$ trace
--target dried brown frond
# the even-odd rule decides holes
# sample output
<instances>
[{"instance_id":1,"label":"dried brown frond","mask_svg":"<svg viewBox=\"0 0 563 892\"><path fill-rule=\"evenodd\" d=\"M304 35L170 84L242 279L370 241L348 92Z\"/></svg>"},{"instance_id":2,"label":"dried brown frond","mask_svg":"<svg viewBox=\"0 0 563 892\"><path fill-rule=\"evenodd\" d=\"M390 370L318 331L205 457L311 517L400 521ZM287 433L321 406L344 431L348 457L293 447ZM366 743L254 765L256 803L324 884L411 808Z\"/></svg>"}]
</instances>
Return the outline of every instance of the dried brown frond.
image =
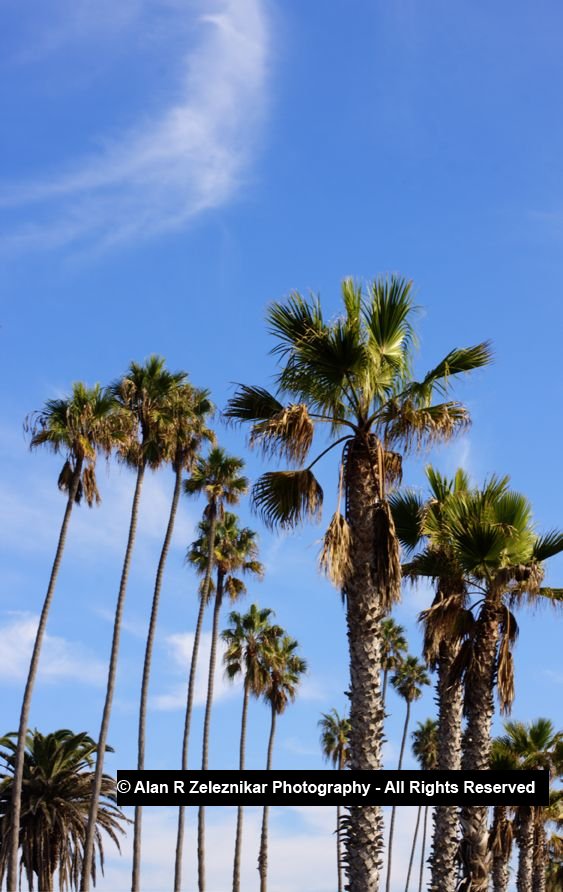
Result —
<instances>
[{"instance_id":1,"label":"dried brown frond","mask_svg":"<svg viewBox=\"0 0 563 892\"><path fill-rule=\"evenodd\" d=\"M511 647L518 634L518 627L514 617L508 608L504 608L501 626L501 637L498 654L497 687L501 713L505 715L510 713L515 694L514 675L514 662Z\"/></svg>"},{"instance_id":2,"label":"dried brown frond","mask_svg":"<svg viewBox=\"0 0 563 892\"><path fill-rule=\"evenodd\" d=\"M400 403L390 403L385 421L385 442L401 444L405 452L415 449L419 450L446 441L469 426L471 419L466 408L460 403L450 402L427 407L417 406L412 400L408 399Z\"/></svg>"},{"instance_id":3,"label":"dried brown frond","mask_svg":"<svg viewBox=\"0 0 563 892\"><path fill-rule=\"evenodd\" d=\"M266 455L278 454L286 457L289 461L301 464L305 460L312 443L314 431L314 426L309 416L307 407L303 404L293 404L283 408L275 417L256 423L253 427L250 438L250 445L259 444Z\"/></svg>"},{"instance_id":4,"label":"dried brown frond","mask_svg":"<svg viewBox=\"0 0 563 892\"><path fill-rule=\"evenodd\" d=\"M386 613L391 609L393 604L399 602L401 597L401 567L399 542L396 534L395 527L389 504L385 501L381 501L376 507L374 513L375 571L375 581L381 600L381 606Z\"/></svg>"},{"instance_id":5,"label":"dried brown frond","mask_svg":"<svg viewBox=\"0 0 563 892\"><path fill-rule=\"evenodd\" d=\"M400 453L385 450L384 455L384 467L386 483L388 487L392 487L396 485L400 485L402 481L402 457Z\"/></svg>"},{"instance_id":6,"label":"dried brown frond","mask_svg":"<svg viewBox=\"0 0 563 892\"><path fill-rule=\"evenodd\" d=\"M64 492L68 492L71 486L74 470L69 460L66 460L59 475L57 484L59 489Z\"/></svg>"},{"instance_id":7,"label":"dried brown frond","mask_svg":"<svg viewBox=\"0 0 563 892\"><path fill-rule=\"evenodd\" d=\"M440 646L443 641L455 643L461 641L469 635L474 625L473 617L470 611L465 610L463 606L466 600L466 593L462 593L446 596L439 596L434 602L432 606L419 614L419 620L424 626L424 634L423 653L426 661L431 665L435 664L439 656Z\"/></svg>"},{"instance_id":8,"label":"dried brown frond","mask_svg":"<svg viewBox=\"0 0 563 892\"><path fill-rule=\"evenodd\" d=\"M98 505L101 503L101 498L97 487L97 483L95 473L95 467L90 463L84 470L82 476L82 481L84 496L89 507L92 507L94 503Z\"/></svg>"},{"instance_id":9,"label":"dried brown frond","mask_svg":"<svg viewBox=\"0 0 563 892\"><path fill-rule=\"evenodd\" d=\"M489 839L489 847L494 856L508 858L511 854L513 842L513 828L512 823L504 814L500 818L495 814L495 819L491 828Z\"/></svg>"},{"instance_id":10,"label":"dried brown frond","mask_svg":"<svg viewBox=\"0 0 563 892\"><path fill-rule=\"evenodd\" d=\"M352 568L351 555L351 528L341 513L337 511L333 516L323 539L323 547L319 560L320 568L337 588L344 590Z\"/></svg>"}]
</instances>

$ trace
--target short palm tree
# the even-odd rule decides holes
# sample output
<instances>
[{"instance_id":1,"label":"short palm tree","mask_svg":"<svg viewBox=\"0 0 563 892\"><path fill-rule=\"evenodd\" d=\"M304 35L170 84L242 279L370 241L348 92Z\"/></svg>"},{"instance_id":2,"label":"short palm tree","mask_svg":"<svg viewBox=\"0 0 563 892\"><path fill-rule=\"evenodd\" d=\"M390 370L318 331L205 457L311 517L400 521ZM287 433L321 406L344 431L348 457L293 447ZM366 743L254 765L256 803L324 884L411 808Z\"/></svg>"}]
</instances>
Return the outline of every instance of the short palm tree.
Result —
<instances>
[{"instance_id":1,"label":"short palm tree","mask_svg":"<svg viewBox=\"0 0 563 892\"><path fill-rule=\"evenodd\" d=\"M162 421L173 396L186 379L186 372L171 373L165 367L165 360L157 356L152 356L142 365L132 361L125 376L112 385L111 391L124 413L128 414L136 434L118 454L125 462L136 470L136 481L132 504L128 536L116 605L106 693L96 755L96 767L85 848L82 876L82 891L88 892L90 881L99 797L102 783L104 758L116 680L123 612L131 562L136 535L140 499L146 467L157 469L165 459L167 443L163 430Z\"/></svg>"},{"instance_id":2,"label":"short palm tree","mask_svg":"<svg viewBox=\"0 0 563 892\"><path fill-rule=\"evenodd\" d=\"M196 461L189 478L183 486L187 495L203 494L207 502L204 514L206 544L201 541L192 556L191 562L199 567L199 573L203 567L203 580L200 587L200 600L190 664L182 747L181 770L188 770L189 743L195 686L195 678L204 613L211 594L211 590L217 523L224 515L225 505L236 505L248 488L248 479L241 474L244 464L243 460L230 456L221 448L215 446L206 458L201 457ZM175 864L174 891L181 892L182 861L185 817L185 806L179 806Z\"/></svg>"},{"instance_id":3,"label":"short palm tree","mask_svg":"<svg viewBox=\"0 0 563 892\"><path fill-rule=\"evenodd\" d=\"M250 696L259 697L262 693L266 682L265 663L268 649L275 638L283 634L281 627L271 624L272 610L267 608L259 609L256 604L252 604L249 611L243 615L233 610L229 616L230 627L223 631L221 636L227 647L224 657L227 677L232 680L242 676L244 680L239 757L239 770L245 770L246 729L249 700ZM243 806L239 805L237 811L237 820L233 874L233 892L240 892L240 872L243 824Z\"/></svg>"},{"instance_id":4,"label":"short palm tree","mask_svg":"<svg viewBox=\"0 0 563 892\"><path fill-rule=\"evenodd\" d=\"M164 571L174 529L181 489L183 472L191 470L203 441L214 442L214 435L207 425L207 421L213 409L208 391L195 389L189 383L182 383L173 391L163 407L158 420L165 458L172 466L175 480L167 526L156 573L150 618L147 635L141 689L139 717L137 771L145 768L146 717L152 657ZM138 892L140 885L142 812L142 806L138 804L135 808L133 853L132 892Z\"/></svg>"},{"instance_id":5,"label":"short palm tree","mask_svg":"<svg viewBox=\"0 0 563 892\"><path fill-rule=\"evenodd\" d=\"M211 713L213 702L215 673L220 613L225 592L233 603L246 592L246 585L235 573L249 574L261 578L263 574L263 567L257 559L258 550L256 542L256 534L248 528L239 528L237 516L229 512L224 512L222 520L216 526L214 561L216 568L216 579L208 675L208 680L202 744L202 770L208 770ZM205 806L200 806L198 810L198 880L200 892L205 891Z\"/></svg>"},{"instance_id":6,"label":"short palm tree","mask_svg":"<svg viewBox=\"0 0 563 892\"><path fill-rule=\"evenodd\" d=\"M29 717L34 686L39 666L40 654L61 564L73 507L84 499L89 506L100 502L95 473L97 451L108 453L114 444L127 437L127 430L122 416L118 414L113 397L98 385L90 389L81 383L74 383L70 397L47 401L44 408L27 419L25 427L31 436L30 445L32 449L45 446L58 455L64 455L64 463L58 479L58 488L67 495L66 505L47 589L35 638L22 704L15 757L14 778L11 787L12 802L11 826L16 829L20 824L21 798ZM18 835L13 833L8 864L8 889L15 889L17 885Z\"/></svg>"},{"instance_id":7,"label":"short palm tree","mask_svg":"<svg viewBox=\"0 0 563 892\"><path fill-rule=\"evenodd\" d=\"M486 343L465 349L454 349L420 381L413 380L412 365L414 334L412 323L414 309L411 283L394 276L375 280L365 288L348 279L342 283L343 313L325 320L319 300L293 293L285 303L273 303L268 313L269 326L277 341L274 351L280 362L276 395L258 386L241 386L227 406L226 417L251 424L251 442L264 446L265 453L276 453L298 465L297 469L268 472L259 479L253 490L254 504L268 525L290 527L321 512L323 492L311 469L326 451L340 446L346 509L345 517L337 510L328 528L323 549L324 564L345 597L350 655L351 749L350 768L380 770L384 718L378 674L381 668L380 622L400 596L400 566L397 540L387 498L390 485L401 476L401 454L422 443L445 440L468 424L468 413L462 405L447 399L451 383L458 375L487 364L491 353ZM352 807L346 843L349 881L352 892L374 892L378 887L383 828L380 806ZM317 425L324 425L331 442L315 459L305 464Z\"/></svg>"},{"instance_id":8,"label":"short palm tree","mask_svg":"<svg viewBox=\"0 0 563 892\"><path fill-rule=\"evenodd\" d=\"M412 734L412 751L422 770L436 770L438 763L438 724L435 720L429 719L423 723L419 722L417 728ZM422 890L424 870L428 812L430 806L424 806L423 834L419 876L419 892ZM405 892L408 892L422 810L422 805L419 805L418 810L405 887Z\"/></svg>"},{"instance_id":9,"label":"short palm tree","mask_svg":"<svg viewBox=\"0 0 563 892\"><path fill-rule=\"evenodd\" d=\"M283 637L274 639L267 651L265 667L267 675L263 696L270 707L271 719L267 756L266 770L271 770L277 717L283 713L290 702L294 701L301 679L307 668L306 661L297 654L298 642L285 634ZM268 844L268 831L269 805L264 805L263 812L258 863L260 879L260 892L267 892Z\"/></svg>"},{"instance_id":10,"label":"short palm tree","mask_svg":"<svg viewBox=\"0 0 563 892\"><path fill-rule=\"evenodd\" d=\"M392 685L406 704L406 713L398 765L398 770L402 770L402 765L407 737L411 708L411 704L422 696L422 687L430 684L430 680L423 664L415 656L407 656L399 666L391 680ZM390 889L392 866L392 853L396 807L393 805L391 813L388 848L386 892Z\"/></svg>"},{"instance_id":11,"label":"short palm tree","mask_svg":"<svg viewBox=\"0 0 563 892\"><path fill-rule=\"evenodd\" d=\"M324 713L318 723L321 729L321 746L324 758L332 762L335 769L341 771L346 767L349 755L350 722L348 718L340 716L334 707L329 713ZM343 892L343 880L341 842L341 808L339 803L337 809L336 833L337 845L337 864L338 892Z\"/></svg>"},{"instance_id":12,"label":"short palm tree","mask_svg":"<svg viewBox=\"0 0 563 892\"><path fill-rule=\"evenodd\" d=\"M459 770L461 763L463 688L461 678L451 678L451 671L463 641L473 624L473 617L468 608L467 584L462 569L456 561L447 534L444 517L448 504L460 494L467 492L469 485L467 475L460 469L450 480L428 465L426 469L428 496L425 501L413 489L391 494L390 503L398 537L405 552L410 555L417 551L403 567L404 576L415 582L427 578L435 585L435 595L431 607L419 614L424 630L424 659L436 673L436 696L438 708L438 770ZM456 863L458 848L458 809L454 806L437 806L434 811L434 830L431 857L431 887L442 892L454 892L456 884Z\"/></svg>"},{"instance_id":13,"label":"short palm tree","mask_svg":"<svg viewBox=\"0 0 563 892\"><path fill-rule=\"evenodd\" d=\"M25 872L29 886L33 889L33 875L37 877L38 888L43 892L53 892L54 874L58 871L59 889L79 888L93 774L92 767L97 744L84 733L76 734L66 729L43 735L36 730L27 733L21 801L22 805L18 843L21 850L20 869ZM10 794L13 785L16 754L16 734L9 734L0 739L0 758L4 764L0 768L0 886L4 877L8 855ZM127 820L116 805L115 780L104 774L101 791L102 799L97 817L96 848L103 874L103 830L119 850L119 835L124 833L123 823ZM96 879L96 860L92 864L91 876L94 886Z\"/></svg>"},{"instance_id":14,"label":"short palm tree","mask_svg":"<svg viewBox=\"0 0 563 892\"><path fill-rule=\"evenodd\" d=\"M495 805L493 809L493 819L489 837L489 846L492 857L492 882L493 892L507 892L509 883L510 865L513 843L513 823L510 817L511 809L505 805ZM514 770L519 770L519 760L515 752L505 745L500 739L496 738L491 745L490 769L495 771Z\"/></svg>"},{"instance_id":15,"label":"short palm tree","mask_svg":"<svg viewBox=\"0 0 563 892\"><path fill-rule=\"evenodd\" d=\"M388 677L389 673L398 668L408 647L404 628L391 617L382 620L380 627L381 637L381 664L383 672L382 693L382 705L385 710L385 702Z\"/></svg>"},{"instance_id":16,"label":"short palm tree","mask_svg":"<svg viewBox=\"0 0 563 892\"><path fill-rule=\"evenodd\" d=\"M545 892L559 892L563 886L563 836L553 833L547 841L547 863ZM563 817L561 823L563 827Z\"/></svg>"}]
</instances>

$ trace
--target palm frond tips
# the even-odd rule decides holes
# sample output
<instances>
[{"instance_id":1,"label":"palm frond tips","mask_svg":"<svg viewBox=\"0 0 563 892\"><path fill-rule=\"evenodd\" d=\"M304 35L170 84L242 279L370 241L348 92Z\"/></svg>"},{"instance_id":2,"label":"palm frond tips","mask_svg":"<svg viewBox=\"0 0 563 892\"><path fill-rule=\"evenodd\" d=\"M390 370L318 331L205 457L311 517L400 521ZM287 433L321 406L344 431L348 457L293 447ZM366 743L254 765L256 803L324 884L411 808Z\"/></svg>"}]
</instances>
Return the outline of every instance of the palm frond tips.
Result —
<instances>
[{"instance_id":1,"label":"palm frond tips","mask_svg":"<svg viewBox=\"0 0 563 892\"><path fill-rule=\"evenodd\" d=\"M470 418L467 408L456 402L443 403L432 406L418 406L411 399L390 401L381 417L387 443L402 443L406 453L414 448L418 449L446 441L469 426Z\"/></svg>"},{"instance_id":2,"label":"palm frond tips","mask_svg":"<svg viewBox=\"0 0 563 892\"><path fill-rule=\"evenodd\" d=\"M352 566L350 549L351 545L351 530L346 520L338 510L333 516L323 539L323 546L319 560L320 568L337 588L344 589L346 585Z\"/></svg>"},{"instance_id":3,"label":"palm frond tips","mask_svg":"<svg viewBox=\"0 0 563 892\"><path fill-rule=\"evenodd\" d=\"M390 507L387 501L383 501L376 507L374 515L375 559L375 580L380 596L382 609L386 612L392 608L393 604L399 602L401 597L401 566L398 540Z\"/></svg>"},{"instance_id":4,"label":"palm frond tips","mask_svg":"<svg viewBox=\"0 0 563 892\"><path fill-rule=\"evenodd\" d=\"M314 427L309 415L307 408L304 404L293 404L282 409L274 416L255 424L252 430L250 440L251 445L259 443L266 454L276 453L285 455L289 461L303 462L310 448L313 439Z\"/></svg>"},{"instance_id":5,"label":"palm frond tips","mask_svg":"<svg viewBox=\"0 0 563 892\"><path fill-rule=\"evenodd\" d=\"M277 527L290 528L307 518L318 519L321 513L323 494L322 488L310 470L305 470L268 472L261 476L254 486L252 494L252 504L268 528Z\"/></svg>"},{"instance_id":6,"label":"palm frond tips","mask_svg":"<svg viewBox=\"0 0 563 892\"><path fill-rule=\"evenodd\" d=\"M258 422L267 420L277 415L283 408L282 404L268 391L264 388L257 386L238 385L238 389L234 396L230 399L224 412L224 417L234 422Z\"/></svg>"}]
</instances>

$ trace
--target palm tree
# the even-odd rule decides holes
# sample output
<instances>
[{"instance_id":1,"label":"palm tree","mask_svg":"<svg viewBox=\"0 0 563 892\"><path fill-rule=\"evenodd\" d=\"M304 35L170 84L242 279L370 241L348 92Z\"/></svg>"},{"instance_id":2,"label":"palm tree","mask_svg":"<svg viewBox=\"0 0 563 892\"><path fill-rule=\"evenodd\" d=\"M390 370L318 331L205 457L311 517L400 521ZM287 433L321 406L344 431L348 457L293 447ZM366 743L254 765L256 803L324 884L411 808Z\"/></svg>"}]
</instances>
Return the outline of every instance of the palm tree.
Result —
<instances>
[{"instance_id":1,"label":"palm tree","mask_svg":"<svg viewBox=\"0 0 563 892\"><path fill-rule=\"evenodd\" d=\"M232 603L246 592L245 583L233 573L253 574L258 577L263 576L263 567L256 559L258 551L255 533L248 528L239 529L236 515L225 511L222 521L216 527L214 562L217 570L210 650L207 691L203 733L202 758L202 771L208 768L211 712L213 701L217 646L219 635L219 621L223 595L227 592ZM204 892L205 886L205 806L200 806L198 810L198 882L200 892Z\"/></svg>"},{"instance_id":2,"label":"palm tree","mask_svg":"<svg viewBox=\"0 0 563 892\"><path fill-rule=\"evenodd\" d=\"M89 507L100 502L95 473L96 457L99 450L107 453L114 443L126 435L122 417L117 413L114 399L98 385L90 389L81 383L74 383L70 397L46 401L45 408L27 418L24 429L31 434L30 448L47 447L57 455L62 454L65 460L58 479L58 488L67 495L66 505L47 589L36 634L21 708L12 785L11 828L20 827L21 799L30 709L48 617L61 564L73 507L84 498ZM18 833L14 830L11 840L7 872L7 886L9 890L17 889Z\"/></svg>"},{"instance_id":3,"label":"palm tree","mask_svg":"<svg viewBox=\"0 0 563 892\"><path fill-rule=\"evenodd\" d=\"M93 772L93 756L96 751L96 743L84 733L77 734L65 729L44 736L36 730L27 733L21 799L22 805L18 845L21 850L20 870L25 871L29 887L33 889L33 875L36 875L40 892L53 892L54 875L57 870L59 889L78 888L82 864ZM3 880L9 853L9 812L17 752L16 733L0 738L0 758L3 762L0 772L0 886ZM103 830L120 849L118 834L124 834L122 823L127 820L116 805L115 780L104 774L101 791L102 800L97 817L96 848L103 874ZM91 872L92 882L96 882L96 863L94 859Z\"/></svg>"},{"instance_id":4,"label":"palm tree","mask_svg":"<svg viewBox=\"0 0 563 892\"><path fill-rule=\"evenodd\" d=\"M462 769L481 770L488 767L491 753L491 724L494 711L493 693L496 685L502 712L509 712L514 695L512 646L519 628L509 606L523 600L536 601L541 598L556 604L563 599L563 590L542 588L544 561L563 550L563 534L553 531L539 538L533 530L530 503L521 495L499 486L499 494L491 495L492 486L460 495L449 503L444 513L448 536L456 561L462 567L468 586L479 593L482 599L474 606L479 609L470 635L461 648L452 671L464 680L464 706L467 722L463 751ZM461 810L462 844L460 851L465 877L460 889L482 892L487 888L490 869L487 820L488 808L483 806L463 806Z\"/></svg>"},{"instance_id":5,"label":"palm tree","mask_svg":"<svg viewBox=\"0 0 563 892\"><path fill-rule=\"evenodd\" d=\"M398 770L401 770L403 759L410 717L411 704L422 696L422 686L430 684L430 680L423 664L414 656L407 656L401 663L391 681L393 686L406 705L406 713L398 765ZM392 852L396 806L392 807L389 835L386 892L390 890L392 863Z\"/></svg>"},{"instance_id":6,"label":"palm tree","mask_svg":"<svg viewBox=\"0 0 563 892\"><path fill-rule=\"evenodd\" d=\"M556 830L563 830L563 791L559 788L550 790L550 804L544 809L543 816L538 822L538 833L536 834L532 892L552 892L559 880L559 889L563 884L563 839L554 832L547 838L546 827L554 825Z\"/></svg>"},{"instance_id":7,"label":"palm tree","mask_svg":"<svg viewBox=\"0 0 563 892\"><path fill-rule=\"evenodd\" d=\"M298 642L287 635L273 639L267 651L265 667L267 675L263 693L264 698L270 707L271 719L267 756L266 770L271 770L277 717L283 713L289 703L294 701L301 678L307 669L306 661L297 654ZM260 892L267 892L268 832L269 805L265 805L263 810L258 867L260 878Z\"/></svg>"},{"instance_id":8,"label":"palm tree","mask_svg":"<svg viewBox=\"0 0 563 892\"><path fill-rule=\"evenodd\" d=\"M547 719L541 718L530 724L514 721L505 723L505 734L498 739L496 748L508 758L512 757L521 769L547 769L552 780L563 773L563 733L555 731L553 723ZM517 892L542 892L545 887L546 857L546 846L544 806L519 806L516 810L515 824L519 856L517 879Z\"/></svg>"},{"instance_id":9,"label":"palm tree","mask_svg":"<svg viewBox=\"0 0 563 892\"><path fill-rule=\"evenodd\" d=\"M103 773L103 766L117 671L122 617L137 526L139 505L146 466L155 469L162 463L166 454L166 439L162 430L163 417L174 394L187 378L184 372L172 373L165 369L165 360L157 356L152 356L142 365L132 362L124 377L112 385L111 391L124 412L128 414L135 426L137 435L118 453L125 462L136 469L136 479L126 548L122 570L115 614L106 693L96 755L96 766L85 848L81 885L83 892L88 892L90 880L98 805Z\"/></svg>"},{"instance_id":10,"label":"palm tree","mask_svg":"<svg viewBox=\"0 0 563 892\"><path fill-rule=\"evenodd\" d=\"M398 668L407 650L407 642L404 628L395 621L391 616L381 621L380 625L381 641L381 663L383 671L382 696L382 704L384 710L388 677L389 672Z\"/></svg>"},{"instance_id":11,"label":"palm tree","mask_svg":"<svg viewBox=\"0 0 563 892\"><path fill-rule=\"evenodd\" d=\"M195 389L189 383L182 383L172 394L160 414L159 423L164 449L164 458L172 465L175 480L168 522L156 574L151 612L146 643L141 690L139 717L137 770L143 770L145 766L146 716L152 657L163 577L174 528L181 489L183 472L191 470L203 440L214 442L214 435L205 422L213 410L208 391ZM140 885L142 810L142 806L138 804L135 808L133 853L132 892L138 892Z\"/></svg>"},{"instance_id":12,"label":"palm tree","mask_svg":"<svg viewBox=\"0 0 563 892\"><path fill-rule=\"evenodd\" d=\"M195 677L204 612L210 597L212 572L214 565L214 558L217 521L224 517L224 505L235 505L248 488L248 480L240 473L244 466L244 462L238 458L227 455L223 449L215 447L206 459L200 457L196 462L189 479L185 481L184 490L188 495L206 494L207 503L204 514L206 543L200 542L199 547L193 555L195 564L202 568L204 577L200 589L200 602L190 663L187 697L183 736L181 768L185 771L188 767L189 741L195 686ZM179 808L175 863L174 891L180 892L185 818L185 806L181 805Z\"/></svg>"},{"instance_id":13,"label":"palm tree","mask_svg":"<svg viewBox=\"0 0 563 892\"><path fill-rule=\"evenodd\" d=\"M429 719L423 723L419 722L417 728L412 735L413 742L412 747L413 754L417 759L422 770L436 770L438 762L438 725L435 720ZM405 892L408 892L416 845L422 810L422 806L418 806L418 810L405 887ZM428 806L424 807L423 835L419 879L419 892L422 890L424 867L424 860L427 828Z\"/></svg>"},{"instance_id":14,"label":"palm tree","mask_svg":"<svg viewBox=\"0 0 563 892\"><path fill-rule=\"evenodd\" d=\"M342 771L346 766L349 755L349 747L350 725L349 719L338 714L337 710L333 708L329 713L324 713L318 723L321 729L321 745L324 758L331 761L335 769ZM339 803L337 809L336 835L337 841L337 862L338 892L343 892L342 860L341 847L341 808Z\"/></svg>"},{"instance_id":15,"label":"palm tree","mask_svg":"<svg viewBox=\"0 0 563 892\"><path fill-rule=\"evenodd\" d=\"M250 695L257 697L261 695L266 681L264 669L267 650L271 645L272 639L283 634L281 627L271 624L270 619L273 615L273 611L267 608L259 609L256 604L252 604L249 611L243 615L235 611L230 613L229 620L231 627L223 631L221 637L228 647L223 657L228 678L233 680L240 676L244 678L239 759L239 770L245 770L246 731L248 707ZM237 811L237 820L233 874L233 892L240 892L240 871L243 823L243 806L239 805Z\"/></svg>"},{"instance_id":16,"label":"palm tree","mask_svg":"<svg viewBox=\"0 0 563 892\"><path fill-rule=\"evenodd\" d=\"M554 832L547 842L547 860L546 881L545 892L560 892L563 885L563 837ZM563 815L560 822L563 823Z\"/></svg>"},{"instance_id":17,"label":"palm tree","mask_svg":"<svg viewBox=\"0 0 563 892\"><path fill-rule=\"evenodd\" d=\"M324 562L345 597L350 655L351 740L350 768L380 770L384 718L378 674L381 668L380 622L400 596L400 566L397 541L387 499L388 487L401 476L401 454L391 451L395 445L405 452L419 444L445 440L468 424L468 413L460 403L446 400L453 378L490 362L488 345L453 350L418 383L411 374L413 340L411 283L395 276L370 282L366 290L347 278L342 285L344 315L326 322L319 300L293 293L285 303L274 303L267 314L270 328L278 342L274 350L280 361L277 396L258 386L241 386L225 410L229 419L251 423L251 442L262 445L267 453L276 452L301 466L296 470L268 472L260 478L253 489L253 503L269 526L291 527L320 513L323 494L311 468L323 454L343 444L342 462L346 516L337 511L328 527L323 550ZM351 807L347 851L348 875L352 892L376 892L379 880L379 858L383 832L381 807ZM305 464L316 425L328 425L329 445L312 461ZM436 393L446 401L433 403Z\"/></svg>"},{"instance_id":18,"label":"palm tree","mask_svg":"<svg viewBox=\"0 0 563 892\"><path fill-rule=\"evenodd\" d=\"M513 824L509 817L510 809L505 805L495 805L493 809L493 819L489 837L489 846L492 856L492 882L493 892L508 892L509 872L513 840ZM519 766L519 760L515 753L503 744L499 737L493 740L491 748L490 769L495 771L518 770Z\"/></svg>"},{"instance_id":19,"label":"palm tree","mask_svg":"<svg viewBox=\"0 0 563 892\"><path fill-rule=\"evenodd\" d=\"M456 561L447 535L444 514L450 502L470 487L467 475L460 469L450 480L429 466L425 469L430 494L425 502L416 491L408 490L390 495L390 504L398 537L407 555L419 550L403 568L404 576L415 582L429 577L436 587L436 593L430 608L422 612L419 617L424 627L424 659L437 674L436 695L438 707L438 770L457 770L461 767L463 688L461 678L452 678L451 673L462 643L473 623L472 613L467 609L468 601L467 586L463 570ZM458 809L454 806L437 806L434 810L434 830L431 857L431 889L441 892L454 892L456 884L456 863L458 848Z\"/></svg>"}]
</instances>

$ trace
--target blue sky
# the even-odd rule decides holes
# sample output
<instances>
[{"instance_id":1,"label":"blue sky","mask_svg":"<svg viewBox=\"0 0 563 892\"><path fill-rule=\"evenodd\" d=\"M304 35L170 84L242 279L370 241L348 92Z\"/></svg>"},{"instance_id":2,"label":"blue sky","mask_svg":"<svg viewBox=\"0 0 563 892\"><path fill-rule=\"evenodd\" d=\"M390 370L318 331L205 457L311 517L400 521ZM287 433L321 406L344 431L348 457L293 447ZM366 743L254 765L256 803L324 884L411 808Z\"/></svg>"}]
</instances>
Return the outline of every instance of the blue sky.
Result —
<instances>
[{"instance_id":1,"label":"blue sky","mask_svg":"<svg viewBox=\"0 0 563 892\"><path fill-rule=\"evenodd\" d=\"M55 485L60 463L49 455L29 455L20 426L25 415L78 380L110 382L133 360L158 352L224 405L235 381L266 384L273 371L264 319L266 305L294 289L319 291L329 314L337 311L339 282L346 274L365 279L394 270L414 280L420 305L421 373L452 347L492 338L496 363L460 385L456 393L470 406L474 427L455 444L409 461L406 482L419 486L428 458L449 472L461 464L479 481L493 471L510 474L514 485L531 497L539 530L560 526L561 357L563 253L562 11L556 2L425 2L202 0L27 0L4 0L0 33L0 107L4 124L0 152L0 338L4 380L0 504L2 561L0 686L5 729L16 727L26 665L64 505ZM43 731L69 725L97 736L115 600L133 482L128 471L100 466L101 508L76 511L53 608L31 720ZM288 768L319 767L317 718L323 710L345 707L346 646L340 598L315 571L322 525L279 538L266 533L244 504L240 514L258 529L267 576L247 597L276 610L277 618L300 642L311 667L301 697L280 723L276 764ZM182 563L202 506L184 501L168 566L156 652L147 765L174 768L179 761L185 667L195 615L194 580ZM111 769L133 766L144 627L172 481L169 472L148 480L126 609L120 672L110 735L117 754L107 760ZM274 810L271 892L326 892L334 887L331 809ZM527 720L546 714L561 723L562 672L559 623L550 612L520 612L515 717ZM175 814L156 810L147 814L146 889L169 888ZM214 767L234 767L241 695L220 680L210 760ZM211 839L216 843L209 892L228 888L233 813L211 812ZM256 704L251 717L248 767L261 767L265 757L267 710ZM411 650L418 652L417 612L427 603L428 591L406 592L396 617L408 627ZM219 427L226 448L245 457L253 479L266 467L245 448L244 433ZM128 888L129 843L121 860L110 855L102 890ZM249 889L256 883L254 860L258 815L249 815L245 870ZM402 716L401 704L393 700L386 765L396 762ZM399 890L413 814L403 811L395 881ZM326 520L336 491L336 466L328 461L320 472L327 499ZM414 710L415 722L432 714L430 693ZM200 742L201 707L191 747L195 766ZM561 584L563 561L552 561L549 580ZM193 845L186 852L186 877L193 871Z\"/></svg>"}]
</instances>

